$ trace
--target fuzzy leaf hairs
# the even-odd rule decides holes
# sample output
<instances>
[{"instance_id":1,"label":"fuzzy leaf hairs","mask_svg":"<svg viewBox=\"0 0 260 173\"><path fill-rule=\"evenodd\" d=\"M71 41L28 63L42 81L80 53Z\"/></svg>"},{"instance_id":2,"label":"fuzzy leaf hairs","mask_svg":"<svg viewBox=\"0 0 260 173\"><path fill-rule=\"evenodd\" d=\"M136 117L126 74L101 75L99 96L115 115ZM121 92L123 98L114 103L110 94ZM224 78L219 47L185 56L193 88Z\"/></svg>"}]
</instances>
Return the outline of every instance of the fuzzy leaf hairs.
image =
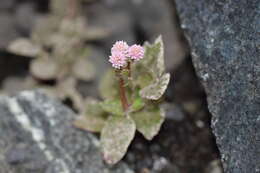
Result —
<instances>
[{"instance_id":1,"label":"fuzzy leaf hairs","mask_svg":"<svg viewBox=\"0 0 260 173\"><path fill-rule=\"evenodd\" d=\"M142 134L147 140L152 140L154 136L158 133L165 118L165 113L161 106L163 102L163 95L168 85L170 78L170 73L165 73L164 58L164 50L161 36L159 36L153 44L145 43L143 46L135 44L130 47L125 41L118 41L112 46L109 61L114 69L110 69L107 73L105 73L99 87L100 95L103 99L102 101L93 100L86 103L86 110L74 123L75 126L82 129L94 132L101 132L101 146L104 159L108 164L115 164L123 158L129 146L135 135L136 130Z\"/></svg>"}]
</instances>

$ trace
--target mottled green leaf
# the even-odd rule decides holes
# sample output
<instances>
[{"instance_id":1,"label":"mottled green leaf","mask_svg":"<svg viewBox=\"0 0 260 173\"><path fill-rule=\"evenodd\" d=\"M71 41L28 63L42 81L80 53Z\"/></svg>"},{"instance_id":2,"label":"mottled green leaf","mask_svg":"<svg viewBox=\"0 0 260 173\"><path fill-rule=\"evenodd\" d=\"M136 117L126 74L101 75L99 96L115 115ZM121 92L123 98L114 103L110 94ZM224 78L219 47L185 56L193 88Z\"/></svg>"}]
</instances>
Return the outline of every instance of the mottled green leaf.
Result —
<instances>
[{"instance_id":1,"label":"mottled green leaf","mask_svg":"<svg viewBox=\"0 0 260 173\"><path fill-rule=\"evenodd\" d=\"M82 80L87 81L92 80L95 76L95 69L93 64L85 58L83 59L84 58L79 58L74 64L72 68L72 72L76 78Z\"/></svg>"},{"instance_id":2,"label":"mottled green leaf","mask_svg":"<svg viewBox=\"0 0 260 173\"><path fill-rule=\"evenodd\" d=\"M80 129L92 132L100 132L104 126L105 122L105 117L99 116L89 116L81 115L73 122L74 126Z\"/></svg>"},{"instance_id":3,"label":"mottled green leaf","mask_svg":"<svg viewBox=\"0 0 260 173\"><path fill-rule=\"evenodd\" d=\"M100 102L100 105L103 110L109 113L116 115L124 115L124 110L123 112L122 106L120 100L105 100L104 102Z\"/></svg>"},{"instance_id":4,"label":"mottled green leaf","mask_svg":"<svg viewBox=\"0 0 260 173\"><path fill-rule=\"evenodd\" d=\"M141 89L140 94L143 98L155 100L159 99L162 96L166 89L170 78L169 74L164 74L165 69L164 60L164 51L163 44L161 36L159 36L155 41L153 44L147 43L144 44L145 52L144 59L134 64L133 65L133 83Z\"/></svg>"},{"instance_id":5,"label":"mottled green leaf","mask_svg":"<svg viewBox=\"0 0 260 173\"><path fill-rule=\"evenodd\" d=\"M53 60L49 58L38 58L34 60L33 60L30 65L30 71L34 77L35 77L42 80L47 80L54 79L58 76L59 68L58 64Z\"/></svg>"},{"instance_id":6,"label":"mottled green leaf","mask_svg":"<svg viewBox=\"0 0 260 173\"><path fill-rule=\"evenodd\" d=\"M131 112L133 112L137 111L141 109L145 106L145 103L142 98L139 97L134 100L132 105L131 106Z\"/></svg>"},{"instance_id":7,"label":"mottled green leaf","mask_svg":"<svg viewBox=\"0 0 260 173\"><path fill-rule=\"evenodd\" d=\"M64 34L60 33L55 33L57 34L52 34L51 37L48 42L49 42L49 46L50 44L53 48L52 53L53 54L56 56L60 56L60 58L64 58L61 56L64 56L69 53L74 51L75 49L76 48L72 49L73 48L73 44L75 39L71 39L66 37Z\"/></svg>"},{"instance_id":8,"label":"mottled green leaf","mask_svg":"<svg viewBox=\"0 0 260 173\"><path fill-rule=\"evenodd\" d=\"M7 50L11 52L12 53L17 54L23 56L34 57L38 55L41 51L41 47L32 43L30 40L22 38L18 39L14 41L8 46Z\"/></svg>"},{"instance_id":9,"label":"mottled green leaf","mask_svg":"<svg viewBox=\"0 0 260 173\"><path fill-rule=\"evenodd\" d=\"M143 72L145 73L140 73L140 74L137 78L137 79L133 81L133 82L141 88L143 88L149 85L150 84L152 83L150 82L154 80L152 75L147 72Z\"/></svg>"},{"instance_id":10,"label":"mottled green leaf","mask_svg":"<svg viewBox=\"0 0 260 173\"><path fill-rule=\"evenodd\" d=\"M109 36L109 32L100 27L88 26L87 31L83 33L84 35L84 37L85 39L90 41L103 39L104 38L108 36Z\"/></svg>"},{"instance_id":11,"label":"mottled green leaf","mask_svg":"<svg viewBox=\"0 0 260 173\"><path fill-rule=\"evenodd\" d=\"M128 147L133 139L135 134L136 127L134 121L131 119L127 117L123 116L110 116L103 129L102 128L101 137L101 142L103 154L105 161L109 164L114 164L121 160L127 151Z\"/></svg>"},{"instance_id":12,"label":"mottled green leaf","mask_svg":"<svg viewBox=\"0 0 260 173\"><path fill-rule=\"evenodd\" d=\"M158 78L158 77L162 75L165 69L164 60L164 51L163 44L161 36L160 36L155 40L154 44L145 43L144 47L145 49L145 53L143 61L142 59L142 63L153 75L153 76Z\"/></svg>"},{"instance_id":13,"label":"mottled green leaf","mask_svg":"<svg viewBox=\"0 0 260 173\"><path fill-rule=\"evenodd\" d=\"M60 33L61 31L64 35L76 37L81 37L85 35L85 32L87 32L87 26L85 18L81 16L79 16L72 19L70 18L64 18L61 23L60 28Z\"/></svg>"},{"instance_id":14,"label":"mottled green leaf","mask_svg":"<svg viewBox=\"0 0 260 173\"><path fill-rule=\"evenodd\" d=\"M165 118L164 111L159 109L158 107L152 109L140 111L139 112L131 113L131 116L134 120L136 124L137 128L138 131L143 134L146 139L150 140L158 133L163 122Z\"/></svg>"},{"instance_id":15,"label":"mottled green leaf","mask_svg":"<svg viewBox=\"0 0 260 173\"><path fill-rule=\"evenodd\" d=\"M157 63L155 71L156 71L157 75L157 76L161 76L165 70L164 55L164 45L162 39L162 37L160 36L155 40L155 44L159 44L160 46L160 51L158 52Z\"/></svg>"},{"instance_id":16,"label":"mottled green leaf","mask_svg":"<svg viewBox=\"0 0 260 173\"><path fill-rule=\"evenodd\" d=\"M158 79L153 83L147 86L140 91L140 95L144 98L152 100L158 100L164 93L167 88L170 79L170 75L171 74L167 73Z\"/></svg>"},{"instance_id":17,"label":"mottled green leaf","mask_svg":"<svg viewBox=\"0 0 260 173\"><path fill-rule=\"evenodd\" d=\"M56 32L57 32L60 21L60 18L56 18L58 17L52 15L45 17L38 20L37 20L34 28L31 37L33 41L34 42L43 46L52 46L52 41L53 36L57 34Z\"/></svg>"},{"instance_id":18,"label":"mottled green leaf","mask_svg":"<svg viewBox=\"0 0 260 173\"><path fill-rule=\"evenodd\" d=\"M106 121L108 117L108 114L102 110L102 109L98 103L97 101L91 101L86 104L86 108L85 112L78 117L73 123L75 127L85 130L93 132L100 132L104 126Z\"/></svg>"},{"instance_id":19,"label":"mottled green leaf","mask_svg":"<svg viewBox=\"0 0 260 173\"><path fill-rule=\"evenodd\" d=\"M119 97L118 87L118 83L116 78L114 70L108 70L103 76L101 79L99 87L99 92L102 98L105 99L114 99L118 97Z\"/></svg>"},{"instance_id":20,"label":"mottled green leaf","mask_svg":"<svg viewBox=\"0 0 260 173\"><path fill-rule=\"evenodd\" d=\"M52 0L49 2L51 2L50 6L52 13L58 16L64 17L65 15L66 17L68 6L69 0L62 0L64 1L58 0Z\"/></svg>"}]
</instances>

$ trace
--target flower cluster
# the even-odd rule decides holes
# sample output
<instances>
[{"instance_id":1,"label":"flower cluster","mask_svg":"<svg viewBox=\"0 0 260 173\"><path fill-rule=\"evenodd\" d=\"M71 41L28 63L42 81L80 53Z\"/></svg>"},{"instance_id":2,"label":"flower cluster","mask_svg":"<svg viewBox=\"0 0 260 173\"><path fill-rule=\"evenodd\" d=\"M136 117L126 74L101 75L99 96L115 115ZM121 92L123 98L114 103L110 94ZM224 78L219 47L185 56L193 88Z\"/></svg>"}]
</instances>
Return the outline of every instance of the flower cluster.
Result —
<instances>
[{"instance_id":1,"label":"flower cluster","mask_svg":"<svg viewBox=\"0 0 260 173\"><path fill-rule=\"evenodd\" d=\"M111 65L115 68L119 69L127 64L128 60L132 60L137 61L143 58L144 54L144 49L142 46L134 44L135 45L129 46L126 42L122 41L117 41L113 46L111 50L111 56L109 56L109 62L113 64Z\"/></svg>"}]
</instances>

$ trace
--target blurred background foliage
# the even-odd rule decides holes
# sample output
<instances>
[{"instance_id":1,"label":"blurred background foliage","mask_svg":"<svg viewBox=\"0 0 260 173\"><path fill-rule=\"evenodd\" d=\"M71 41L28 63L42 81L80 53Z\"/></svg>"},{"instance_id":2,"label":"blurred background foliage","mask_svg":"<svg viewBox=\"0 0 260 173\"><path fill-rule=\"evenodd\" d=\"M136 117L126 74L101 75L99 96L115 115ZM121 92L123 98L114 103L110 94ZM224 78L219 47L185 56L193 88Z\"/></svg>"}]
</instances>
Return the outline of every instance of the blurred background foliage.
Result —
<instances>
[{"instance_id":1,"label":"blurred background foliage","mask_svg":"<svg viewBox=\"0 0 260 173\"><path fill-rule=\"evenodd\" d=\"M171 73L171 81L166 93L166 120L159 134L151 142L147 142L139 133L131 145L129 151L124 159L137 173L170 173L174 172L203 173L218 173L222 172L215 140L210 129L210 115L207 109L205 93L195 74L189 53L189 48L183 32L180 28L178 18L173 0L84 0L80 1L60 0L0 0L0 90L1 94L14 94L24 89L42 88L50 95L60 99L66 104L79 113L84 109L84 100L91 98L101 98L98 91L100 80L110 66L108 62L109 49L116 40L125 40L131 44L136 43L142 44L146 40L151 41L161 34L163 38L165 47L165 61L167 72Z\"/></svg>"}]
</instances>

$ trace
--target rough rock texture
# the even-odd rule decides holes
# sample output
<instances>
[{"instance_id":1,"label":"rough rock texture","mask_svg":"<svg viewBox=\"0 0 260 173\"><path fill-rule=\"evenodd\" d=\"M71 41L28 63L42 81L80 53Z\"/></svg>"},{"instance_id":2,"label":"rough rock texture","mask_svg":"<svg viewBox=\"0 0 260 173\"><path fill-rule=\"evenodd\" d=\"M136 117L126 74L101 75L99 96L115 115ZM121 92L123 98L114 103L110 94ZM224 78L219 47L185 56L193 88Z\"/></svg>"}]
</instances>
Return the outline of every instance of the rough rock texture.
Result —
<instances>
[{"instance_id":1,"label":"rough rock texture","mask_svg":"<svg viewBox=\"0 0 260 173\"><path fill-rule=\"evenodd\" d=\"M76 129L71 124L74 116L75 116L73 112L61 104L48 98L39 92L26 91L14 97L0 97L0 168L0 173L75 173L132 173L124 163L120 164L113 168L109 168L103 163L102 158L99 152L99 142L93 135Z\"/></svg>"},{"instance_id":2,"label":"rough rock texture","mask_svg":"<svg viewBox=\"0 0 260 173\"><path fill-rule=\"evenodd\" d=\"M224 169L226 173L255 173L260 172L260 64L259 45L260 41L259 32L260 24L259 20L260 16L260 1L256 0L247 1L201 0L176 0L177 7L182 24L182 28L187 32L187 37L190 42L193 61L198 75L201 79L207 93L208 99L209 109L212 114L212 126L217 142L219 148Z\"/></svg>"}]
</instances>

